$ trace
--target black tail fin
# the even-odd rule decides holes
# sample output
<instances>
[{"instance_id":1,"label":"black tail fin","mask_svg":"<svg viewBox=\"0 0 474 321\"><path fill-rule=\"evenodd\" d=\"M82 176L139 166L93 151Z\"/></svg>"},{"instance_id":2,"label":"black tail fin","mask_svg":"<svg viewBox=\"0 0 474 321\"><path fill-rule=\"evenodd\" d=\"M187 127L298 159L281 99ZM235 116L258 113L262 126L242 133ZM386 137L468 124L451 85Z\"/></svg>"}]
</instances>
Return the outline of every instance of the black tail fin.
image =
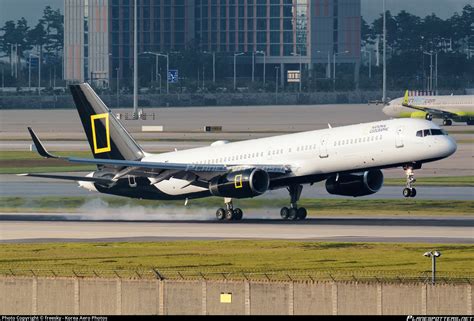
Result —
<instances>
[{"instance_id":1,"label":"black tail fin","mask_svg":"<svg viewBox=\"0 0 474 321\"><path fill-rule=\"evenodd\" d=\"M119 121L89 85L85 83L76 85L70 85L70 90L83 125L84 130L87 136L94 158L105 159L134 160L139 160L145 155L141 148L130 135Z\"/></svg>"}]
</instances>

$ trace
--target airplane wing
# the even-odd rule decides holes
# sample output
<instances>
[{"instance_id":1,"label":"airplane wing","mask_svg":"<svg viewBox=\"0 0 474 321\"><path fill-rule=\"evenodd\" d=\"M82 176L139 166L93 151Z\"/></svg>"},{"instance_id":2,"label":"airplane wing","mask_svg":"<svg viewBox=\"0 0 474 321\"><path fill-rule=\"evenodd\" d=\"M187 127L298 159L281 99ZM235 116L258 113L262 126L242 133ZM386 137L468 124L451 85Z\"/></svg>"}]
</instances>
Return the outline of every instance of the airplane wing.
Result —
<instances>
[{"instance_id":1,"label":"airplane wing","mask_svg":"<svg viewBox=\"0 0 474 321\"><path fill-rule=\"evenodd\" d=\"M100 183L111 183L127 175L155 178L157 182L174 177L184 177L188 176L192 180L196 180L207 181L216 176L235 170L247 168L258 168L264 170L270 174L277 175L285 174L291 171L290 165L268 165L260 164L256 165L240 164L202 164L180 163L158 162L148 162L127 160L105 159L93 159L70 157L63 157L54 155L48 152L41 141L29 126L28 129L39 155L45 158L49 158L62 159L73 163L101 165L108 168L113 168L116 172L115 176L108 179L88 178L82 177L53 175L31 174L20 174L24 176L30 176L71 180L82 181L90 181Z\"/></svg>"},{"instance_id":2,"label":"airplane wing","mask_svg":"<svg viewBox=\"0 0 474 321\"><path fill-rule=\"evenodd\" d=\"M455 117L458 115L457 114L450 112L438 109L427 107L417 106L413 104L410 104L409 102L408 89L405 93L405 94L404 98L402 102L402 106L413 109L421 111L444 118L450 118Z\"/></svg>"}]
</instances>

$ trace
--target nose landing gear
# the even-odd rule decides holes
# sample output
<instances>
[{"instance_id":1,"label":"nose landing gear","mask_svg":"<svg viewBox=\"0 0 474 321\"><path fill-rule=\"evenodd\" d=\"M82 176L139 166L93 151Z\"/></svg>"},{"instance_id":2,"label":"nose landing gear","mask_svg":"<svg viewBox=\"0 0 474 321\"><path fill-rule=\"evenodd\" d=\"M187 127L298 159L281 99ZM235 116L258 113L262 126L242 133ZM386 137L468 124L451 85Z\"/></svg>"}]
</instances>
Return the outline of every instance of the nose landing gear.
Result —
<instances>
[{"instance_id":1,"label":"nose landing gear","mask_svg":"<svg viewBox=\"0 0 474 321\"><path fill-rule=\"evenodd\" d=\"M303 187L302 185L290 185L288 189L290 196L291 201L290 208L283 207L280 212L282 219L287 220L304 220L307 216L307 210L303 207L297 208L297 202L300 198Z\"/></svg>"},{"instance_id":2,"label":"nose landing gear","mask_svg":"<svg viewBox=\"0 0 474 321\"><path fill-rule=\"evenodd\" d=\"M406 186L403 190L403 196L407 198L412 196L412 198L416 196L417 192L413 185L416 181L415 176L413 171L414 167L413 166L405 165L403 168L405 172L406 176Z\"/></svg>"}]
</instances>

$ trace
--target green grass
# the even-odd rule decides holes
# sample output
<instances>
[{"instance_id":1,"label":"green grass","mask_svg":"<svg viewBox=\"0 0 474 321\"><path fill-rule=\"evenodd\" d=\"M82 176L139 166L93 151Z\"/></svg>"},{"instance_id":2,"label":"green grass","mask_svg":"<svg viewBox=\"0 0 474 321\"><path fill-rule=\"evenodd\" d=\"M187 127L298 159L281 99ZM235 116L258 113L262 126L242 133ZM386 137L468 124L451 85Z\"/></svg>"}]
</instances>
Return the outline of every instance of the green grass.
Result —
<instances>
[{"instance_id":1,"label":"green grass","mask_svg":"<svg viewBox=\"0 0 474 321\"><path fill-rule=\"evenodd\" d=\"M54 173L65 172L75 172L88 171L92 171L96 170L96 166L58 166L54 167L44 166L37 166L33 167L11 168L0 168L0 174L11 174L34 173L49 173L56 172Z\"/></svg>"},{"instance_id":2,"label":"green grass","mask_svg":"<svg viewBox=\"0 0 474 321\"><path fill-rule=\"evenodd\" d=\"M418 177L416 184L418 186L453 186L470 187L474 187L474 176L454 176L450 177ZM405 183L405 179L392 178L388 178L384 180L384 185L391 186L403 186Z\"/></svg>"},{"instance_id":3,"label":"green grass","mask_svg":"<svg viewBox=\"0 0 474 321\"><path fill-rule=\"evenodd\" d=\"M0 161L7 160L20 160L35 159L39 160L44 159L39 156L37 152L31 151L0 151ZM92 156L91 152L87 151L51 151L53 154L61 156L71 156L76 157L91 158Z\"/></svg>"},{"instance_id":4,"label":"green grass","mask_svg":"<svg viewBox=\"0 0 474 321\"><path fill-rule=\"evenodd\" d=\"M60 160L48 160L40 157L36 152L24 151L0 151L0 174L38 173L53 172L87 171L91 171L97 168L92 165L72 165L68 162ZM82 152L75 151L77 152L52 152L53 154L61 156L67 156L87 158L92 158L91 152L86 151Z\"/></svg>"},{"instance_id":5,"label":"green grass","mask_svg":"<svg viewBox=\"0 0 474 321\"><path fill-rule=\"evenodd\" d=\"M474 215L474 201L468 201L417 200L413 199L387 200L325 199L301 199L299 205L307 208L309 215L317 216L332 215L392 215L396 216L407 215L428 215L432 216L441 215ZM75 212L80 211L82 206L95 199L101 199L108 208L117 208L125 206L150 209L150 211L157 210L161 208L173 206L184 209L184 201L163 201L141 200L97 196L97 198L85 197L0 197L0 212ZM288 206L288 199L276 199L254 198L256 199L234 200L235 206L241 207L247 212L252 209L263 209L271 208L278 212L281 207ZM211 211L223 206L222 198L211 197L202 199L190 200L186 209L193 210L201 210L207 207Z\"/></svg>"},{"instance_id":6,"label":"green grass","mask_svg":"<svg viewBox=\"0 0 474 321\"><path fill-rule=\"evenodd\" d=\"M435 249L442 252L442 257L438 262L437 269L440 274L455 277L473 277L474 246L470 245L453 245L373 243L337 243L306 241L269 241L230 240L226 241L203 241L82 243L0 244L0 273L4 273L11 268L17 274L31 269L39 273L52 270L62 275L73 275L73 271L97 271L99 275L106 271L122 271L126 274L131 270L147 271L153 267L166 276L176 276L176 271L182 271L181 274L188 275L192 272L261 272L296 275L312 275L316 278L329 278L329 273L336 279L351 275L359 276L400 277L418 276L424 273L428 274L431 268L431 261L423 256L423 252Z\"/></svg>"}]
</instances>

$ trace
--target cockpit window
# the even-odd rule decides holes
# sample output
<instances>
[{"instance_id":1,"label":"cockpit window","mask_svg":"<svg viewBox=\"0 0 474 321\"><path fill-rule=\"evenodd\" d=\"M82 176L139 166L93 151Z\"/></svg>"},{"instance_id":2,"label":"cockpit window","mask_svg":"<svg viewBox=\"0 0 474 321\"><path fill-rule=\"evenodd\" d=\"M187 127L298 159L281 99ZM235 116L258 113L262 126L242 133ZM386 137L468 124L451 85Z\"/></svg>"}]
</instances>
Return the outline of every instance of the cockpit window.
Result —
<instances>
[{"instance_id":1,"label":"cockpit window","mask_svg":"<svg viewBox=\"0 0 474 321\"><path fill-rule=\"evenodd\" d=\"M438 129L431 129L431 135L447 135L447 134L444 130Z\"/></svg>"},{"instance_id":2,"label":"cockpit window","mask_svg":"<svg viewBox=\"0 0 474 321\"><path fill-rule=\"evenodd\" d=\"M443 135L448 135L444 130L440 129L427 129L423 130L420 130L416 132L416 136L419 137L424 137L432 135L434 136Z\"/></svg>"}]
</instances>

